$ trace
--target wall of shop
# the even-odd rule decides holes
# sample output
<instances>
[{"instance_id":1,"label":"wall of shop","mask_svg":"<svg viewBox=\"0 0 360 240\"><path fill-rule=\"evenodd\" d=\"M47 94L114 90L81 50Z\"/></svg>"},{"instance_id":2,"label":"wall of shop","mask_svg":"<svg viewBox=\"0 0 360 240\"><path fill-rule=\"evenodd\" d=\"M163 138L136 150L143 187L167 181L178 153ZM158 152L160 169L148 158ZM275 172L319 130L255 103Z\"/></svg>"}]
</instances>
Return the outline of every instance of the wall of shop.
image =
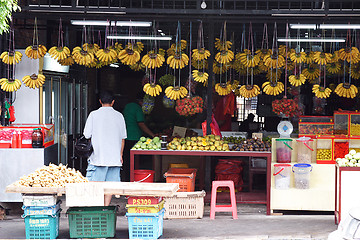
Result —
<instances>
[{"instance_id":1,"label":"wall of shop","mask_svg":"<svg viewBox=\"0 0 360 240\"><path fill-rule=\"evenodd\" d=\"M33 89L25 86L23 83L21 87L14 95L14 99L16 96L16 100L13 104L15 109L15 113L16 121L13 123L39 123L39 88ZM34 73L38 73L39 65L39 61L28 58L25 54L25 50L16 50L21 52L23 55L22 59L20 63L15 65L15 78L21 80L24 76L33 74Z\"/></svg>"}]
</instances>

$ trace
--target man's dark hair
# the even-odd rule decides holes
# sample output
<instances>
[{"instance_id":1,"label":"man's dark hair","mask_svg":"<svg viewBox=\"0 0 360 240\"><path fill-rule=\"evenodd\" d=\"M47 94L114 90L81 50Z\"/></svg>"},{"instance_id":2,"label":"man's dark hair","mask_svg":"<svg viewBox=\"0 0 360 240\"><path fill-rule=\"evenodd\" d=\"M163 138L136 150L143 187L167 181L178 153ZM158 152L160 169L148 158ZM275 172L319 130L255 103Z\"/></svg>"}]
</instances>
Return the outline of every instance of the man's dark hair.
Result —
<instances>
[{"instance_id":1,"label":"man's dark hair","mask_svg":"<svg viewBox=\"0 0 360 240\"><path fill-rule=\"evenodd\" d=\"M112 103L112 102L114 99L112 92L108 91L102 91L100 94L100 99L103 104L108 104Z\"/></svg>"}]
</instances>

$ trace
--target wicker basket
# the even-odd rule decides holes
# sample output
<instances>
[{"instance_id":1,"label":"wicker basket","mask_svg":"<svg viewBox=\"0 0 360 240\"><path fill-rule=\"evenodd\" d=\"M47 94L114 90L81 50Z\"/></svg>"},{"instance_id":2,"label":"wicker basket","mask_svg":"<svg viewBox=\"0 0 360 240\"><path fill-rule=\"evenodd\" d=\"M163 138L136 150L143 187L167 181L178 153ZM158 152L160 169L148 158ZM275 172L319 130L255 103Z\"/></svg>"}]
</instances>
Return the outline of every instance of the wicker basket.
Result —
<instances>
[{"instance_id":1,"label":"wicker basket","mask_svg":"<svg viewBox=\"0 0 360 240\"><path fill-rule=\"evenodd\" d=\"M175 193L174 197L165 198L165 203L164 207L165 209L165 213L164 218L169 219L195 219L203 217L204 207L204 203L205 191L200 191L196 192L179 192Z\"/></svg>"}]
</instances>

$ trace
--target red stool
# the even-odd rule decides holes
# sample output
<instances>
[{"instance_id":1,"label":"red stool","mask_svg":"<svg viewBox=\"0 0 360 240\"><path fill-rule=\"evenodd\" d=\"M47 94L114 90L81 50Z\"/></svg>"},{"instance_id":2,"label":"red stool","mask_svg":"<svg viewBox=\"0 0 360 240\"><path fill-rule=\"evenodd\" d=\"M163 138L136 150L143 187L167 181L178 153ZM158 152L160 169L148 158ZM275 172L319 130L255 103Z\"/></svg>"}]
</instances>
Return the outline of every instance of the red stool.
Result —
<instances>
[{"instance_id":1,"label":"red stool","mask_svg":"<svg viewBox=\"0 0 360 240\"><path fill-rule=\"evenodd\" d=\"M227 180L225 181L214 181L212 182L211 201L210 215L210 219L215 219L215 212L232 212L233 218L234 219L238 219L237 215L237 211L235 193L234 182L231 180ZM217 188L219 187L228 187L230 190L230 195L231 205L216 205Z\"/></svg>"}]
</instances>

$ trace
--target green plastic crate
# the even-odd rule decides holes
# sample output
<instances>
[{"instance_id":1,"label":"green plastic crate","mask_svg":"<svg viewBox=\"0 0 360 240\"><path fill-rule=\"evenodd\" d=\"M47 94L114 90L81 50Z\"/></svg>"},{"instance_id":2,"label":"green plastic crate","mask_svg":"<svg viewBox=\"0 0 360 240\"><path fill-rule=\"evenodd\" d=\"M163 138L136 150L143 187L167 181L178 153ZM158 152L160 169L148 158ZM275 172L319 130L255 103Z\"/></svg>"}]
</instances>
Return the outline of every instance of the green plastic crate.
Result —
<instances>
[{"instance_id":1,"label":"green plastic crate","mask_svg":"<svg viewBox=\"0 0 360 240\"><path fill-rule=\"evenodd\" d=\"M115 236L116 222L116 206L108 206L106 207L73 207L69 208L67 212L69 221L70 238L102 238L113 237Z\"/></svg>"}]
</instances>

